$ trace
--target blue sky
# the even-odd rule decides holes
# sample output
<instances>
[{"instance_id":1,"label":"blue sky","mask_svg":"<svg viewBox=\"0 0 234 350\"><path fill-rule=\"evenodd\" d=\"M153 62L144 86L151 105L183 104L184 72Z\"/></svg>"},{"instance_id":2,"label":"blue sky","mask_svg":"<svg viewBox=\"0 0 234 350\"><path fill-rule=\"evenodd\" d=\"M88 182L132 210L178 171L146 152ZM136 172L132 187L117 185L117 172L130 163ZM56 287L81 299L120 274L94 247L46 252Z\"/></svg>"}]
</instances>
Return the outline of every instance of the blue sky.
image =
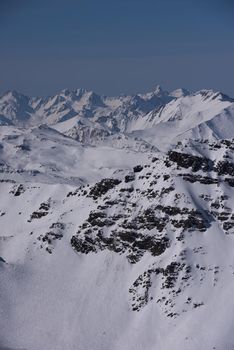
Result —
<instances>
[{"instance_id":1,"label":"blue sky","mask_svg":"<svg viewBox=\"0 0 234 350\"><path fill-rule=\"evenodd\" d=\"M179 87L185 87L193 91L203 88L211 88L224 91L234 97L234 0L163 0L121 0L117 1L107 0L43 0L39 1L29 0L0 0L0 40L1 44L0 67L0 92L10 89L16 89L30 95L46 95L55 93L61 89L83 87L105 94L132 93L151 90L158 84L169 90Z\"/></svg>"}]
</instances>

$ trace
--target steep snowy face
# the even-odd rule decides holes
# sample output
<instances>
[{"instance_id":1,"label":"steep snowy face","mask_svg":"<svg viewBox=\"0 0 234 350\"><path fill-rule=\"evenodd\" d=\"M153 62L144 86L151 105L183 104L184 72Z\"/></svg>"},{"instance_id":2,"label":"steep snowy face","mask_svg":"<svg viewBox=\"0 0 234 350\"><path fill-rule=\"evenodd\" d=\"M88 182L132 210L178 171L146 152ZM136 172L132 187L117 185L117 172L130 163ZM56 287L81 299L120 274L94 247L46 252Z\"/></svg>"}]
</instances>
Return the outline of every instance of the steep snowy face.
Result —
<instances>
[{"instance_id":1,"label":"steep snowy face","mask_svg":"<svg viewBox=\"0 0 234 350\"><path fill-rule=\"evenodd\" d=\"M183 88L178 88L180 89L177 89L171 92L170 95L171 96L177 98L183 97L187 96L191 94L188 90Z\"/></svg>"},{"instance_id":2,"label":"steep snowy face","mask_svg":"<svg viewBox=\"0 0 234 350\"><path fill-rule=\"evenodd\" d=\"M220 93L215 93L211 91L204 90L192 95L182 97L172 101L166 105L147 114L135 124L133 132L134 135L142 138L158 147L160 149L167 149L174 145L179 141L185 138L209 139L224 138L228 138L233 136L234 129L233 117L234 119L233 106L233 99L230 98Z\"/></svg>"},{"instance_id":3,"label":"steep snowy face","mask_svg":"<svg viewBox=\"0 0 234 350\"><path fill-rule=\"evenodd\" d=\"M148 114L150 115L145 115L145 128L153 126L159 123L174 122L178 122L182 123L184 128L192 127L201 123L208 120L218 114L224 109L232 104L234 100L227 98L220 93L216 93L212 91L208 91L204 90L192 95L184 96L178 98L172 101L161 108L153 111Z\"/></svg>"},{"instance_id":4,"label":"steep snowy face","mask_svg":"<svg viewBox=\"0 0 234 350\"><path fill-rule=\"evenodd\" d=\"M37 111L39 114L48 117L44 120L50 124L59 122L67 120L78 114L89 117L92 110L94 110L99 107L104 107L103 103L100 96L96 95L94 92L83 89L79 89L74 91L64 90L59 94L52 97L47 98Z\"/></svg>"},{"instance_id":5,"label":"steep snowy face","mask_svg":"<svg viewBox=\"0 0 234 350\"><path fill-rule=\"evenodd\" d=\"M2 348L37 350L44 348L67 349L95 350L126 349L156 349L197 350L198 344L201 349L229 349L234 343L232 327L233 317L234 262L233 255L234 214L233 210L234 192L234 177L233 140L207 141L192 141L179 143L177 147L164 154L160 152L137 153L137 163L123 167L120 163L114 168L114 159L109 159L110 170L109 174L103 172L103 166L96 170L100 175L99 180L90 179L88 183L77 186L69 182L65 184L53 178L53 184L39 182L38 179L17 178L13 171L1 171L0 221L2 229L0 251L1 296L0 307L1 313L8 316L0 318L0 343ZM60 135L50 130L35 129L33 134L40 135L41 144L53 139L64 147L74 147L75 141L60 139ZM39 143L33 140L36 148Z\"/></svg>"},{"instance_id":6,"label":"steep snowy face","mask_svg":"<svg viewBox=\"0 0 234 350\"><path fill-rule=\"evenodd\" d=\"M30 98L15 91L10 91L0 97L0 126L1 124L5 125L18 124L18 122L22 123L26 123L29 119L33 111L32 107L30 105Z\"/></svg>"},{"instance_id":7,"label":"steep snowy face","mask_svg":"<svg viewBox=\"0 0 234 350\"><path fill-rule=\"evenodd\" d=\"M96 123L90 118L76 117L52 126L53 128L62 133L76 140L85 145L90 144L96 143L100 140L102 140L112 134L109 128Z\"/></svg>"}]
</instances>

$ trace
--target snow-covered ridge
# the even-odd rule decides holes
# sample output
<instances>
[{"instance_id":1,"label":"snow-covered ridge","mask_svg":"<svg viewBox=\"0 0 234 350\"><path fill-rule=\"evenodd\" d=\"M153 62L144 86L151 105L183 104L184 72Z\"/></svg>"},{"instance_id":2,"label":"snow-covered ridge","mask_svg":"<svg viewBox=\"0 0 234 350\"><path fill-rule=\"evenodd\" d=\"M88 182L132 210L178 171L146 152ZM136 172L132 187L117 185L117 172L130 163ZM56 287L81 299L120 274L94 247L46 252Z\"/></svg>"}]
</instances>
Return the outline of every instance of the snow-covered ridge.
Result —
<instances>
[{"instance_id":1,"label":"snow-covered ridge","mask_svg":"<svg viewBox=\"0 0 234 350\"><path fill-rule=\"evenodd\" d=\"M108 139L110 135L125 133L138 132L138 138L140 135L139 131L146 131L143 137L144 141L149 141L148 135L155 126L157 130L160 130L160 134L168 133L168 129L174 129L177 134L173 134L173 138L177 138L178 135L183 133L211 120L233 104L233 99L219 92L215 92L211 90L202 90L195 93L191 93L184 89L179 89L170 93L157 86L153 92L128 96L120 96L114 97L100 96L93 92L84 89L70 90L63 90L57 95L46 98L30 98L14 91L8 92L0 97L0 121L1 125L10 125L28 127L44 124L49 125L65 135L72 137L85 144L90 143L95 144L95 140L98 142L104 139ZM215 130L213 134L217 134Z\"/></svg>"}]
</instances>

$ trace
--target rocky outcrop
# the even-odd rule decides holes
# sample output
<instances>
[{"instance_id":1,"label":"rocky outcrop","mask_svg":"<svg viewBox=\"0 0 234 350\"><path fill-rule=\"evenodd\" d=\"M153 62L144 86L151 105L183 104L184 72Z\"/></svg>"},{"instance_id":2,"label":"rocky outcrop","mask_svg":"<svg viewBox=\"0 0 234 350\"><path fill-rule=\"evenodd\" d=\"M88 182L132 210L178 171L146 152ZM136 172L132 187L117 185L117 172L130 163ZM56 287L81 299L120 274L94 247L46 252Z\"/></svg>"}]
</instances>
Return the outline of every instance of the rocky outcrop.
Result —
<instances>
[{"instance_id":1,"label":"rocky outcrop","mask_svg":"<svg viewBox=\"0 0 234 350\"><path fill-rule=\"evenodd\" d=\"M91 188L89 193L88 196L94 198L92 199L96 199L107 193L110 189L112 189L116 186L121 183L121 181L117 179L104 179L97 183Z\"/></svg>"}]
</instances>

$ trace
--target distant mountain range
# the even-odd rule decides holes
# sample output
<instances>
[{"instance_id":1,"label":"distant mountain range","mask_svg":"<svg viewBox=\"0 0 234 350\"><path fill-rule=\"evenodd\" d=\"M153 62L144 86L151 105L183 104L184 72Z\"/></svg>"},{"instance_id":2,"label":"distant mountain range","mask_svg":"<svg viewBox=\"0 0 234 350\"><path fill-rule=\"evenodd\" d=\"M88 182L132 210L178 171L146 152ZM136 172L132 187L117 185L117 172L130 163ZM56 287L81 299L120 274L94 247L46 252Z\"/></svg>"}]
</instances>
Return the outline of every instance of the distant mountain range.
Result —
<instances>
[{"instance_id":1,"label":"distant mountain range","mask_svg":"<svg viewBox=\"0 0 234 350\"><path fill-rule=\"evenodd\" d=\"M122 96L112 97L100 96L91 91L80 89L71 91L63 90L57 95L46 98L30 98L15 91L10 91L0 97L0 125L12 125L26 128L45 124L85 144L94 144L105 139L106 141L111 140L118 134L123 138L123 134L130 136L136 136L159 147L164 145L164 140L171 141L186 137L187 134L199 136L211 134L215 137L227 137L231 134L229 125L230 117L233 112L233 99L221 93L210 90L203 90L192 94L184 89L179 89L169 93L157 85L155 91L149 93L130 96ZM220 136L220 130L216 131L216 123L224 123L227 127L223 128Z\"/></svg>"}]
</instances>

